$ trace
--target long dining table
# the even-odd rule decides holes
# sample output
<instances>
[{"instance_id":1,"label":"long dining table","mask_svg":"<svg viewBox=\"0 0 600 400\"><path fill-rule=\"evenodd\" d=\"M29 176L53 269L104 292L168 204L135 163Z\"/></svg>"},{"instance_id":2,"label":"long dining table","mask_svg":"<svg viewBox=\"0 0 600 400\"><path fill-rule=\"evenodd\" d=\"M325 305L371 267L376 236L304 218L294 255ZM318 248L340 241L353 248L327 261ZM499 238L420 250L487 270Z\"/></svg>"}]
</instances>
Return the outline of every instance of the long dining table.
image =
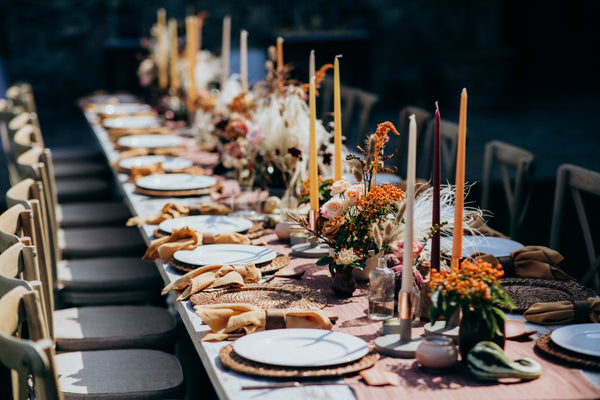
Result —
<instances>
[{"instance_id":1,"label":"long dining table","mask_svg":"<svg viewBox=\"0 0 600 400\"><path fill-rule=\"evenodd\" d=\"M199 340L209 329L195 313L190 301L176 301L176 293L170 292L170 296L190 338L219 398L224 399L280 399L284 397L290 400L311 398L316 399L396 399L402 397L412 399L479 399L561 399L565 398L582 399L600 398L600 373L563 366L539 356L534 350L534 341L507 341L505 351L511 359L530 357L539 362L544 370L541 377L532 381L509 384L479 382L472 377L465 366L461 364L448 373L431 373L420 368L414 359L393 358L382 355L376 366L397 374L399 385L368 386L359 375L320 380L318 385L305 385L297 387L242 390L246 386L266 386L281 382L281 380L247 375L229 370L219 360L219 351L230 342L204 342ZM270 282L274 284L288 284L305 286L324 294L328 304L323 310L326 315L338 318L332 330L357 336L370 344L382 334L382 322L371 321L367 315L368 297L368 282L359 282L354 296L347 298L337 298L331 289L331 278L327 268L316 266L314 258L303 257L292 254L289 243L279 240L273 229L266 229L259 241L279 254L287 255L290 259L289 269L305 271L300 278L274 277ZM118 171L119 152L95 112L85 107L85 100L81 101L80 106L112 169L116 182L133 214L137 216L149 216L158 213L166 203L197 204L211 201L209 196L182 198L152 197L136 193L134 183L129 182L129 175ZM186 137L181 156L189 158L210 172L219 160L218 154L204 151L198 147L194 138ZM156 266L166 285L180 277L182 273L169 264L164 264L158 260ZM224 185L222 196L234 195L236 182L215 176ZM140 230L148 246L154 238L155 225L144 225ZM536 329L540 335L555 327L526 324L527 329ZM415 326L411 333L416 337L423 334L423 326ZM524 321L521 315L510 315L511 319Z\"/></svg>"}]
</instances>

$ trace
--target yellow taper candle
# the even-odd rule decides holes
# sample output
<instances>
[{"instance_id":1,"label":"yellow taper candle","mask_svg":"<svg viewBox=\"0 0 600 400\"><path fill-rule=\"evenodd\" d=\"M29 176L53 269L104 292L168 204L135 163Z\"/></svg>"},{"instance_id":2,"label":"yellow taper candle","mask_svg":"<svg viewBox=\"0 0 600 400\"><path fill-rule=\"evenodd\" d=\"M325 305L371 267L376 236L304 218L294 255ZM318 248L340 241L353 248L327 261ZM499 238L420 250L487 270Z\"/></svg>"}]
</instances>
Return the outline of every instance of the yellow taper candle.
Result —
<instances>
[{"instance_id":1,"label":"yellow taper candle","mask_svg":"<svg viewBox=\"0 0 600 400\"><path fill-rule=\"evenodd\" d=\"M172 89L176 91L180 89L179 73L178 69L179 59L178 40L177 27L177 23L175 19L169 19L168 27L169 31L170 43L170 85Z\"/></svg>"},{"instance_id":2,"label":"yellow taper candle","mask_svg":"<svg viewBox=\"0 0 600 400\"><path fill-rule=\"evenodd\" d=\"M339 59L341 55L335 56L334 65L334 154L334 177L336 181L342 179L342 132L341 109L340 75L339 68Z\"/></svg>"},{"instance_id":3,"label":"yellow taper candle","mask_svg":"<svg viewBox=\"0 0 600 400\"><path fill-rule=\"evenodd\" d=\"M248 33L246 30L242 30L240 34L240 73L241 87L243 92L247 92L249 88L248 80L247 55L247 41Z\"/></svg>"},{"instance_id":4,"label":"yellow taper candle","mask_svg":"<svg viewBox=\"0 0 600 400\"><path fill-rule=\"evenodd\" d=\"M310 124L310 165L309 175L310 179L310 210L319 210L318 187L318 176L317 153L316 128L316 107L315 84L315 78L311 76L309 87Z\"/></svg>"},{"instance_id":5,"label":"yellow taper candle","mask_svg":"<svg viewBox=\"0 0 600 400\"><path fill-rule=\"evenodd\" d=\"M231 17L226 15L223 19L222 32L222 48L221 52L222 64L221 90L223 90L226 82L229 77L230 48L231 22Z\"/></svg>"},{"instance_id":6,"label":"yellow taper candle","mask_svg":"<svg viewBox=\"0 0 600 400\"><path fill-rule=\"evenodd\" d=\"M195 108L195 104L197 97L197 92L195 76L197 47L197 20L195 16L188 16L186 19L186 55L188 63L188 70L187 70L189 86L187 89L187 104L188 112L193 112Z\"/></svg>"},{"instance_id":7,"label":"yellow taper candle","mask_svg":"<svg viewBox=\"0 0 600 400\"><path fill-rule=\"evenodd\" d=\"M464 204L465 161L466 151L466 129L467 107L467 92L465 87L461 92L461 97L459 119L459 127L457 149L457 159L455 185L455 204L454 217L453 236L452 259L451 263L453 268L458 268L459 262L462 255L463 218Z\"/></svg>"},{"instance_id":8,"label":"yellow taper candle","mask_svg":"<svg viewBox=\"0 0 600 400\"><path fill-rule=\"evenodd\" d=\"M283 66L283 44L284 40L282 37L278 37L276 42L277 44L276 49L277 47L277 70L281 70Z\"/></svg>"},{"instance_id":9,"label":"yellow taper candle","mask_svg":"<svg viewBox=\"0 0 600 400\"><path fill-rule=\"evenodd\" d=\"M166 13L165 9L162 8L157 11L157 56L159 89L163 90L167 89L168 83L168 53L167 48Z\"/></svg>"}]
</instances>

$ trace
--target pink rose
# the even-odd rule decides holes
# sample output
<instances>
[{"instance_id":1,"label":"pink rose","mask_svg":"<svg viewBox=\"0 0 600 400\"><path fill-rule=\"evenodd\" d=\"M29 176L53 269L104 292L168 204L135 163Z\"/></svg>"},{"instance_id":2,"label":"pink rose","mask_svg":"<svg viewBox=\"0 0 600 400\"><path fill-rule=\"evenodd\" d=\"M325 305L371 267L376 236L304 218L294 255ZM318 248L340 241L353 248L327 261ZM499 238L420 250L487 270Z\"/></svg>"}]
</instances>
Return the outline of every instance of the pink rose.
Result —
<instances>
[{"instance_id":1,"label":"pink rose","mask_svg":"<svg viewBox=\"0 0 600 400\"><path fill-rule=\"evenodd\" d=\"M263 142L264 138L264 131L261 125L254 125L248 132L246 136L247 140L253 145L259 145Z\"/></svg>"},{"instance_id":2,"label":"pink rose","mask_svg":"<svg viewBox=\"0 0 600 400\"><path fill-rule=\"evenodd\" d=\"M340 179L332 183L331 188L330 186L331 194L332 195L337 195L343 193L348 189L350 185L348 181L344 179Z\"/></svg>"},{"instance_id":3,"label":"pink rose","mask_svg":"<svg viewBox=\"0 0 600 400\"><path fill-rule=\"evenodd\" d=\"M402 262L403 257L404 253L404 240L400 239L391 243L390 246L394 255ZM412 252L415 257L419 255L423 248L421 244L413 240Z\"/></svg>"},{"instance_id":4,"label":"pink rose","mask_svg":"<svg viewBox=\"0 0 600 400\"><path fill-rule=\"evenodd\" d=\"M344 202L338 197L334 197L321 206L320 212L322 217L329 219L342 215L345 207Z\"/></svg>"},{"instance_id":5,"label":"pink rose","mask_svg":"<svg viewBox=\"0 0 600 400\"><path fill-rule=\"evenodd\" d=\"M352 206L357 204L359 199L363 197L364 193L364 187L360 184L354 184L356 185L351 185L347 190L345 194L348 205Z\"/></svg>"},{"instance_id":6,"label":"pink rose","mask_svg":"<svg viewBox=\"0 0 600 400\"><path fill-rule=\"evenodd\" d=\"M231 157L239 159L243 158L245 154L245 151L242 145L237 141L229 143L225 146L226 152L230 157Z\"/></svg>"}]
</instances>

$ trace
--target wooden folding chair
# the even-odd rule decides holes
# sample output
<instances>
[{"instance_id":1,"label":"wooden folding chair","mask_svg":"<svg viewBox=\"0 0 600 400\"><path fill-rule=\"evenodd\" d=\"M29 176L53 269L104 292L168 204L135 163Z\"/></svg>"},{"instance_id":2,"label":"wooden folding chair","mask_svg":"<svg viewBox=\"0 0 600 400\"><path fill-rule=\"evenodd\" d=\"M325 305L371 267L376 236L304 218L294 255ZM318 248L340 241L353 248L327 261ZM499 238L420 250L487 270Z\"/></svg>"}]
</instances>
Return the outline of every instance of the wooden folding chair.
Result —
<instances>
[{"instance_id":1,"label":"wooden folding chair","mask_svg":"<svg viewBox=\"0 0 600 400\"><path fill-rule=\"evenodd\" d=\"M416 171L417 177L429 180L431 172L430 160L431 160L432 147L426 147L426 143L427 139L425 134L432 117L431 112L419 107L411 105L407 105L401 109L399 119L398 129L399 133L397 152L394 164L397 167L399 176L406 176L406 167L408 139L408 127L410 115L415 115L415 120L417 128L417 169Z\"/></svg>"},{"instance_id":2,"label":"wooden folding chair","mask_svg":"<svg viewBox=\"0 0 600 400\"><path fill-rule=\"evenodd\" d=\"M580 280L580 284L592 286L598 293L600 290L600 255L596 251L590 225L588 221L589 209L587 211L582 198L583 193L596 197L600 196L600 173L594 171L570 164L561 164L557 171L557 178L549 246L555 249L559 248L564 207L567 193L571 194L573 200L584 242L589 265L588 269ZM570 221L569 228L574 227L574 221Z\"/></svg>"},{"instance_id":3,"label":"wooden folding chair","mask_svg":"<svg viewBox=\"0 0 600 400\"><path fill-rule=\"evenodd\" d=\"M490 206L491 181L496 169L499 174L508 208L509 222L509 237L516 239L526 214L532 194L532 180L535 168L535 156L530 152L517 146L496 140L493 140L485 144L484 161L482 179L481 209L488 210Z\"/></svg>"},{"instance_id":4,"label":"wooden folding chair","mask_svg":"<svg viewBox=\"0 0 600 400\"><path fill-rule=\"evenodd\" d=\"M455 172L457 155L458 135L458 124L441 118L440 123L440 136L441 180L443 184L445 182L454 183L455 179ZM424 147L427 149L433 149L435 124L432 122L427 125L426 134L426 139ZM433 167L430 157L425 164L424 171L428 171L421 177L430 177Z\"/></svg>"}]
</instances>

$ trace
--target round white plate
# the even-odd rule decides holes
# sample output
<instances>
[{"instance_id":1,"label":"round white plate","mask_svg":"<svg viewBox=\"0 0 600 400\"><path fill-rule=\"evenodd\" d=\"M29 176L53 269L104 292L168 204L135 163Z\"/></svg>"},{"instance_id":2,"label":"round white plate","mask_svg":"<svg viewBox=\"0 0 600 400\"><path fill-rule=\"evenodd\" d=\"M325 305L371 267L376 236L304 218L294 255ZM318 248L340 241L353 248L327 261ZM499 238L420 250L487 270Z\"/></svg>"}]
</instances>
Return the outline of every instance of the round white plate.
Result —
<instances>
[{"instance_id":1,"label":"round white plate","mask_svg":"<svg viewBox=\"0 0 600 400\"><path fill-rule=\"evenodd\" d=\"M135 103L119 103L115 104L105 104L98 106L97 111L100 114L114 115L118 115L131 114L129 115L144 113L151 111L151 107L147 104Z\"/></svg>"},{"instance_id":2,"label":"round white plate","mask_svg":"<svg viewBox=\"0 0 600 400\"><path fill-rule=\"evenodd\" d=\"M193 161L180 157L170 157L158 155L150 155L146 156L133 157L124 159L119 162L119 167L125 170L130 170L134 167L138 167L160 163L162 163L162 168L167 171L181 169L189 167L193 165Z\"/></svg>"},{"instance_id":3,"label":"round white plate","mask_svg":"<svg viewBox=\"0 0 600 400\"><path fill-rule=\"evenodd\" d=\"M180 250L174 253L174 257L177 261L192 265L212 265L214 264L241 265L253 262L257 264L264 263L272 260L278 255L274 251L262 246L245 245L237 244L216 244L212 245L202 245L193 250Z\"/></svg>"},{"instance_id":4,"label":"round white plate","mask_svg":"<svg viewBox=\"0 0 600 400\"><path fill-rule=\"evenodd\" d=\"M551 334L551 338L554 343L566 349L582 354L591 356L600 357L600 324L596 323L588 323L586 324L579 324L571 325L556 329Z\"/></svg>"},{"instance_id":5,"label":"round white plate","mask_svg":"<svg viewBox=\"0 0 600 400\"><path fill-rule=\"evenodd\" d=\"M521 243L507 239L492 237L463 236L463 247L462 252L463 256L468 256L475 252L479 252L487 254L491 254L497 257L508 256L513 252L524 246ZM452 251L452 237L442 237L440 243L441 250ZM426 245L430 249L430 240Z\"/></svg>"},{"instance_id":6,"label":"round white plate","mask_svg":"<svg viewBox=\"0 0 600 400\"><path fill-rule=\"evenodd\" d=\"M97 104L118 102L122 103L131 102L138 100L135 96L128 94L120 93L122 94L104 94L92 95L83 99L87 103Z\"/></svg>"},{"instance_id":7,"label":"round white plate","mask_svg":"<svg viewBox=\"0 0 600 400\"><path fill-rule=\"evenodd\" d=\"M149 190L167 191L184 190L193 190L207 188L216 185L217 181L214 177L188 174L162 174L160 175L152 175L141 177L136 181L136 185L141 188Z\"/></svg>"},{"instance_id":8,"label":"round white plate","mask_svg":"<svg viewBox=\"0 0 600 400\"><path fill-rule=\"evenodd\" d=\"M367 343L360 338L344 333L315 329L278 329L276 330L268 330L244 336L234 342L233 346L236 353L245 358L253 361L273 365L293 367L314 367L335 365L355 361L366 355L369 351Z\"/></svg>"},{"instance_id":9,"label":"round white plate","mask_svg":"<svg viewBox=\"0 0 600 400\"><path fill-rule=\"evenodd\" d=\"M200 232L209 232L215 234L234 232L244 232L251 228L254 224L249 220L244 218L225 216L195 215L166 220L159 224L159 229L170 234L175 229L180 229L187 226Z\"/></svg>"},{"instance_id":10,"label":"round white plate","mask_svg":"<svg viewBox=\"0 0 600 400\"><path fill-rule=\"evenodd\" d=\"M125 136L118 139L118 144L122 147L126 147L133 148L137 147L152 148L175 147L183 143L184 139L183 137L172 135L141 135Z\"/></svg>"},{"instance_id":11,"label":"round white plate","mask_svg":"<svg viewBox=\"0 0 600 400\"><path fill-rule=\"evenodd\" d=\"M120 117L116 117L108 118L103 121L103 125L107 128L129 129L140 128L150 128L160 126L161 122L159 118L151 116L122 116Z\"/></svg>"}]
</instances>

